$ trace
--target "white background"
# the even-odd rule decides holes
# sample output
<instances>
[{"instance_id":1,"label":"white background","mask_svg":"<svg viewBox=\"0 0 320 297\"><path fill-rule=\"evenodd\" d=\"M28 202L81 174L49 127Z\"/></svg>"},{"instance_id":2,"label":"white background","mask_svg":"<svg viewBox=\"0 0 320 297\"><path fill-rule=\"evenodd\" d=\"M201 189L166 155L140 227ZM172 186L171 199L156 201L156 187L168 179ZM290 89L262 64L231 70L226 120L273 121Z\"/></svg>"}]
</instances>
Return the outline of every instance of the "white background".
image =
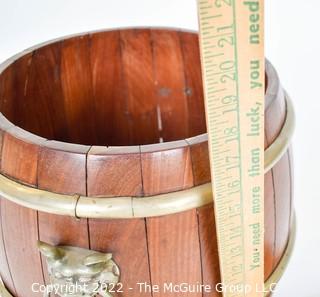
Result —
<instances>
[{"instance_id":1,"label":"white background","mask_svg":"<svg viewBox=\"0 0 320 297\"><path fill-rule=\"evenodd\" d=\"M295 172L295 202L298 218L298 235L294 255L288 269L279 286L275 297L320 297L320 291L320 189L320 160L319 156L320 152L320 98L319 94L320 80L320 31L320 0L266 0L266 55L277 68L282 82L291 95L296 109L297 119L297 125L294 140ZM197 30L197 23L196 0L124 0L120 1L102 0L19 0L0 0L0 62L26 48L49 39L77 32L106 28L129 26L145 26L149 25L179 27Z\"/></svg>"}]
</instances>

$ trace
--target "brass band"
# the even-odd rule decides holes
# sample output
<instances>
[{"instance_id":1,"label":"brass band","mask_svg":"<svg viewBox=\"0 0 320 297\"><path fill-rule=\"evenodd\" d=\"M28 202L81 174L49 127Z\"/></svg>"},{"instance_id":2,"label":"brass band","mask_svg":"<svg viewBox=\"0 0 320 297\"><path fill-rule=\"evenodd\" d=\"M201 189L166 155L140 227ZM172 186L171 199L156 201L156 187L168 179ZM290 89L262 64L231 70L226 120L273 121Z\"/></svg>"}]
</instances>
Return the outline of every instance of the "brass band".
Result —
<instances>
[{"instance_id":1,"label":"brass band","mask_svg":"<svg viewBox=\"0 0 320 297\"><path fill-rule=\"evenodd\" d=\"M14 181L3 175L0 175L0 196L22 206L36 210L53 214L87 218L139 218L159 216L177 213L206 205L212 202L212 197L211 184L209 183L195 187L186 190L141 198L142 197L103 197L99 198L76 195L68 195L58 194L30 187ZM294 111L290 99L286 95L287 114L285 123L278 137L270 147L265 152L265 172L269 171L278 161L286 151L290 143L294 128Z\"/></svg>"},{"instance_id":2,"label":"brass band","mask_svg":"<svg viewBox=\"0 0 320 297\"><path fill-rule=\"evenodd\" d=\"M2 279L1 278L0 276L0 296L3 297L13 297L8 291L5 286Z\"/></svg>"},{"instance_id":3,"label":"brass band","mask_svg":"<svg viewBox=\"0 0 320 297\"><path fill-rule=\"evenodd\" d=\"M115 198L109 197L88 197L77 195L68 195L58 194L30 187L14 181L7 177L0 174L0 197L7 199L19 205L39 211L60 215L89 218L140 218L166 215L176 213L203 206L212 202L212 192L210 183L195 187L186 190L159 195L144 197L119 197ZM284 125L276 140L265 151L265 172L269 171L279 160L286 151L290 143L294 128L294 111L289 97L285 93L287 111ZM268 78L268 87L266 93L266 98L272 98L277 96L280 85L276 72L272 65L266 60L266 71ZM29 49L0 65L0 73L9 65L22 56L45 44L42 45ZM49 44L55 41L45 43Z\"/></svg>"},{"instance_id":4,"label":"brass band","mask_svg":"<svg viewBox=\"0 0 320 297\"><path fill-rule=\"evenodd\" d=\"M272 144L265 152L265 162L264 160L265 168L265 172L267 172L279 161L286 151L289 145L294 132L295 126L295 118L294 109L291 100L287 94L285 94L286 102L286 119L280 133L276 139Z\"/></svg>"}]
</instances>

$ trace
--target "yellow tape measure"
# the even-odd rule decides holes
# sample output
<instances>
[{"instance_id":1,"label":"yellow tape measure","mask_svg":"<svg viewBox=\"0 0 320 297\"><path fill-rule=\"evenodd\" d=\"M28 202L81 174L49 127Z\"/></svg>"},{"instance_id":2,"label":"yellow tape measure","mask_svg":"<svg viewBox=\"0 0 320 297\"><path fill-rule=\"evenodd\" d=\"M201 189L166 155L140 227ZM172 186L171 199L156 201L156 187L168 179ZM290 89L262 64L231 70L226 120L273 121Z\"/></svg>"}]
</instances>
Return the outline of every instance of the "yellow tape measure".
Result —
<instances>
[{"instance_id":1,"label":"yellow tape measure","mask_svg":"<svg viewBox=\"0 0 320 297\"><path fill-rule=\"evenodd\" d=\"M263 0L255 1L233 0L198 0L201 58L204 88L207 125L208 130L211 173L213 183L215 215L217 230L221 277L223 288L224 296L230 297L241 296L263 296L264 270L264 135L264 23Z\"/></svg>"}]
</instances>

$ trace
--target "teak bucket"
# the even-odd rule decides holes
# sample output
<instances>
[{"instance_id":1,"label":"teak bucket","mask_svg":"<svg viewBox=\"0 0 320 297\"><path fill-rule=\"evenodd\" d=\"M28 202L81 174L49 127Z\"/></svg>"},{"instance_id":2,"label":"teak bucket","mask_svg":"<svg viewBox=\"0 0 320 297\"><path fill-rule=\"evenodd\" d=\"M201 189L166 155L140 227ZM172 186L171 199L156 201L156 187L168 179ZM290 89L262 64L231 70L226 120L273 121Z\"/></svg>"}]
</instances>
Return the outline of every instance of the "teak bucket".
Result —
<instances>
[{"instance_id":1,"label":"teak bucket","mask_svg":"<svg viewBox=\"0 0 320 297\"><path fill-rule=\"evenodd\" d=\"M110 268L114 277L118 277L118 266L124 292L114 292L111 296L221 296L216 292L195 292L177 293L161 290L165 283L197 285L202 284L215 285L220 281L212 199L200 63L197 34L179 30L141 28L96 32L57 40L28 50L0 65L1 157L0 193L1 197L0 272L4 285L0 290L4 294L22 297L43 296L33 285L49 283L48 266L53 282L90 282L100 276L100 272ZM267 61L266 74L267 80L265 119L265 278L269 284L277 281L290 253L292 244L291 228L293 224L292 187L292 156L289 144L293 128L294 115L289 98L281 86L274 68ZM93 259L87 257L86 250L74 249L75 253L79 252L79 261L68 270L69 253L63 248L56 249L49 245L69 246L97 251ZM161 286L159 293L141 289L136 283L145 283ZM106 256L105 252L112 253L112 261ZM83 270L87 273L83 280Z\"/></svg>"}]
</instances>

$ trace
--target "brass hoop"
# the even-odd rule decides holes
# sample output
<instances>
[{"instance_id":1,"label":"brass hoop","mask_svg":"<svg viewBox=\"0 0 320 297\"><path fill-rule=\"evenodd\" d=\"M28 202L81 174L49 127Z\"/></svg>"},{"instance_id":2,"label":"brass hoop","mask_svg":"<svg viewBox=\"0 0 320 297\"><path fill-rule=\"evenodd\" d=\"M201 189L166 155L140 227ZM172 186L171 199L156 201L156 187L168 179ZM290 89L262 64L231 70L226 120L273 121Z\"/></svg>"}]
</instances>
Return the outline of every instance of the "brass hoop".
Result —
<instances>
[{"instance_id":1,"label":"brass hoop","mask_svg":"<svg viewBox=\"0 0 320 297\"><path fill-rule=\"evenodd\" d=\"M286 119L280 133L276 139L272 144L265 152L265 173L274 167L274 166L281 158L287 150L294 132L295 126L295 117L293 105L289 96L286 92L285 94L286 102Z\"/></svg>"},{"instance_id":2,"label":"brass hoop","mask_svg":"<svg viewBox=\"0 0 320 297\"><path fill-rule=\"evenodd\" d=\"M89 197L77 195L66 195L54 193L30 187L14 181L3 175L0 175L0 196L22 206L39 211L60 215L65 215L82 218L120 218L124 219L131 218L141 218L168 215L185 211L203 206L212 202L212 196L211 183L209 183L185 190L158 195L145 197ZM279 135L272 145L265 152L265 172L269 171L279 160L287 150L293 133L295 120L293 106L288 96L286 96L287 116L283 127Z\"/></svg>"}]
</instances>

